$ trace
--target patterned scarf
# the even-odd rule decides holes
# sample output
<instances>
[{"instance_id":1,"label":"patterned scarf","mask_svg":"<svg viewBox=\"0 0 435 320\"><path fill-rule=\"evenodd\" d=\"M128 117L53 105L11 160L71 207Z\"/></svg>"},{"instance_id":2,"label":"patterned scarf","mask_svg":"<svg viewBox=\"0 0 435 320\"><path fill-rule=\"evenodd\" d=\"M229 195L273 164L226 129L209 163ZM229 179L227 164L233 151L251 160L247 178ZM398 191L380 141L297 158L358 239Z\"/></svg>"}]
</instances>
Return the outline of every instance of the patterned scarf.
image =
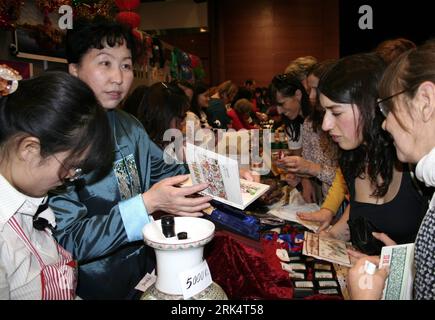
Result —
<instances>
[{"instance_id":1,"label":"patterned scarf","mask_svg":"<svg viewBox=\"0 0 435 320\"><path fill-rule=\"evenodd\" d=\"M435 193L431 201L428 211L424 217L417 236L415 246L415 262L416 272L414 284L414 298L420 300L435 300ZM435 186L435 147L431 152L422 158L418 163L416 169L416 175L418 179L422 181L428 186Z\"/></svg>"}]
</instances>

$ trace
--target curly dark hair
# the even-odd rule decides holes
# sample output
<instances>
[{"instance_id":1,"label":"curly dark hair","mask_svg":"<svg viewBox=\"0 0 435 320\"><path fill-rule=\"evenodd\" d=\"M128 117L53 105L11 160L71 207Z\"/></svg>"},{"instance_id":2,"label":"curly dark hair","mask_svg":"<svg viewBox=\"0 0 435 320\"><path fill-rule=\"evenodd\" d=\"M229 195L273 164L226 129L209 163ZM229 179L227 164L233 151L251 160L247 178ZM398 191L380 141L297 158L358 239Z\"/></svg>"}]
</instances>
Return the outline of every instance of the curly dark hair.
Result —
<instances>
[{"instance_id":1,"label":"curly dark hair","mask_svg":"<svg viewBox=\"0 0 435 320\"><path fill-rule=\"evenodd\" d=\"M351 181L357 177L364 178L367 173L371 182L376 188L372 196L380 197L386 194L392 180L393 168L397 158L391 136L380 126L385 119L378 109L376 103L378 96L377 87L386 66L382 59L374 53L366 53L349 56L341 59L321 77L318 88L319 92L335 102L352 105L352 108L358 108L360 115L358 121L358 130L362 133L363 143L354 150L342 150L339 161L340 166L346 180Z\"/></svg>"},{"instance_id":2,"label":"curly dark hair","mask_svg":"<svg viewBox=\"0 0 435 320\"><path fill-rule=\"evenodd\" d=\"M91 49L102 49L106 46L113 47L119 46L125 43L127 48L131 51L133 64L141 53L140 52L139 47L129 27L121 23L115 22L100 16L98 16L92 19L80 18L74 21L74 28L67 31L66 36L66 54L68 63L80 63L84 55Z\"/></svg>"}]
</instances>

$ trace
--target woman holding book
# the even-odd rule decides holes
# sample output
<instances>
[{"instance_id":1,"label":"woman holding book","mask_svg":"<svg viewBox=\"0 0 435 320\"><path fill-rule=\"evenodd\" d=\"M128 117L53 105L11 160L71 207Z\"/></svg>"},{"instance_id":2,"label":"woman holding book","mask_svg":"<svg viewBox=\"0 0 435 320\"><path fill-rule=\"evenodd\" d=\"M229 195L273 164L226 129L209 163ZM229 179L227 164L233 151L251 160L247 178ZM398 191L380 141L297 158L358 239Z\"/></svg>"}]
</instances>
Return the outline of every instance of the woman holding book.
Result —
<instances>
[{"instance_id":1,"label":"woman holding book","mask_svg":"<svg viewBox=\"0 0 435 320\"><path fill-rule=\"evenodd\" d=\"M381 127L383 117L380 111L376 109L377 86L385 68L384 62L376 54L359 54L340 59L321 79L319 84L320 102L325 111L322 129L328 133L341 149L339 164L350 193L350 204L343 216L330 230L327 235L347 241L352 240L352 244L360 251L367 254L379 254L383 243L371 235L374 231L387 233L398 243L408 243L414 241L425 210L425 204L412 179L406 164L398 162L391 137Z\"/></svg>"},{"instance_id":2,"label":"woman holding book","mask_svg":"<svg viewBox=\"0 0 435 320\"><path fill-rule=\"evenodd\" d=\"M385 118L382 124L383 129L390 133L394 140L398 159L404 162L417 163L416 176L428 186L435 187L435 46L435 42L432 41L417 49L413 49L402 56L388 67L380 82L379 91L381 99L378 100L378 106ZM429 208L420 226L415 243L415 264L414 299L435 300L435 277L434 273L435 263L435 194L430 202ZM364 257L359 260L349 273L349 285L351 297L355 299L380 299L388 272L384 269L377 270L373 276L360 272L366 260L379 265L379 257ZM369 289L359 286L361 276L371 277L372 285ZM396 244L384 234L382 236L387 244L391 245ZM411 210L412 214L418 216L419 211Z\"/></svg>"}]
</instances>

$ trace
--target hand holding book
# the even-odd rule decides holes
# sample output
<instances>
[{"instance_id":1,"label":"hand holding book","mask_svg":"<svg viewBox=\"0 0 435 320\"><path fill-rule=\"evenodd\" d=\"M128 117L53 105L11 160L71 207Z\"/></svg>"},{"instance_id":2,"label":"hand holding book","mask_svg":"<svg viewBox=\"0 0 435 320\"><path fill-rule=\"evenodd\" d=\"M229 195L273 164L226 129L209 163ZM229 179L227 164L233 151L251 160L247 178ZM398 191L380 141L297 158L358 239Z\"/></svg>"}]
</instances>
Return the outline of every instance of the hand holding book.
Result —
<instances>
[{"instance_id":1,"label":"hand holding book","mask_svg":"<svg viewBox=\"0 0 435 320\"><path fill-rule=\"evenodd\" d=\"M192 186L184 187L181 188L176 186L188 179L190 175L183 175L166 178L153 185L149 190L142 194L142 199L149 215L156 211L162 211L182 216L202 216L202 211L210 206L209 201L213 198L209 196L190 198L188 196L202 191L208 187L208 183L203 183Z\"/></svg>"}]
</instances>

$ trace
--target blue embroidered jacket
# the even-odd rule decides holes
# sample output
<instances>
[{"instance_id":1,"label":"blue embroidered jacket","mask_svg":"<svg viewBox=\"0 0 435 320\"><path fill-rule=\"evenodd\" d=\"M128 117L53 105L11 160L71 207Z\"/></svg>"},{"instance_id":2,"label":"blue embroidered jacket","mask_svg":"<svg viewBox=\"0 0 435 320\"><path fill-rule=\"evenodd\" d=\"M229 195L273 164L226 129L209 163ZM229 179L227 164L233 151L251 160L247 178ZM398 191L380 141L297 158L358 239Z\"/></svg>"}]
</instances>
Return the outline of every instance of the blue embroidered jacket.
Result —
<instances>
[{"instance_id":1,"label":"blue embroidered jacket","mask_svg":"<svg viewBox=\"0 0 435 320\"><path fill-rule=\"evenodd\" d=\"M162 150L152 142L143 127L137 119L119 109L106 112L114 135L115 159L113 170L102 179L94 183L71 187L64 193L51 196L49 204L55 213L57 226L54 235L61 245L72 253L79 264L79 273L77 293L82 299L126 299L146 272L154 269L152 249L144 245L142 234L142 227L150 221L141 195L155 183L166 177L187 173L184 166L175 164L169 165L164 162ZM91 171L83 180L89 180L93 173Z\"/></svg>"}]
</instances>

